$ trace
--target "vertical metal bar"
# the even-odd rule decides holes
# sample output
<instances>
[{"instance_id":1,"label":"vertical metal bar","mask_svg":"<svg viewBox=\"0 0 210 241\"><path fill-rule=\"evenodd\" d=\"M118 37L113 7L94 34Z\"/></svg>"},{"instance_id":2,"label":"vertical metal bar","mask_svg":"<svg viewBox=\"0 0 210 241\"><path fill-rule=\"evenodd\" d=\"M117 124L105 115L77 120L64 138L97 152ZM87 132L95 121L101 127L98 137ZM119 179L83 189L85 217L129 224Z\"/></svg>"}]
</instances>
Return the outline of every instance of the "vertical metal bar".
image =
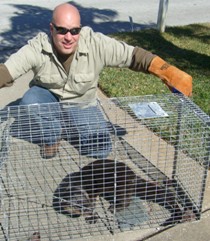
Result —
<instances>
[{"instance_id":1,"label":"vertical metal bar","mask_svg":"<svg viewBox=\"0 0 210 241\"><path fill-rule=\"evenodd\" d=\"M174 155L174 159L172 175L172 179L174 180L176 175L177 164L179 148L180 139L181 129L182 115L183 103L183 99L181 98L180 97L179 102L177 108L178 113L177 114L177 124L176 139L174 147L175 150Z\"/></svg>"},{"instance_id":2,"label":"vertical metal bar","mask_svg":"<svg viewBox=\"0 0 210 241\"><path fill-rule=\"evenodd\" d=\"M202 178L202 186L201 197L199 209L199 218L200 218L202 210L202 205L204 198L204 194L206 187L206 179L208 174L208 170L210 166L210 121L207 121L205 122L207 131L206 148L206 155L204 157L204 166L205 164L204 172Z\"/></svg>"}]
</instances>

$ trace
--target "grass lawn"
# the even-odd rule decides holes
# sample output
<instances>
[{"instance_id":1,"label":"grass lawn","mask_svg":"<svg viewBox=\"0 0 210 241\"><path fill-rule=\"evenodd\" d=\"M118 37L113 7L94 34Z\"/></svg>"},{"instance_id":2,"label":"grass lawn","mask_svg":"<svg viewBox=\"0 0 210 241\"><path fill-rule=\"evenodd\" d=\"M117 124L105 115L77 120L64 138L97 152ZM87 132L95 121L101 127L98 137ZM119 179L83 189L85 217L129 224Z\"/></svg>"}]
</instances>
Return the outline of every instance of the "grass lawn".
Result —
<instances>
[{"instance_id":1,"label":"grass lawn","mask_svg":"<svg viewBox=\"0 0 210 241\"><path fill-rule=\"evenodd\" d=\"M195 24L178 27L167 27L165 33L159 33L157 30L151 29L133 32L120 33L111 35L113 37L126 42L132 45L144 48L158 55L165 60L193 76L193 93L192 100L205 112L209 115L210 113L210 23L205 24ZM152 94L168 93L169 91L162 82L155 76L136 72L121 68L105 68L100 77L99 86L109 97L126 96L134 96Z\"/></svg>"}]
</instances>

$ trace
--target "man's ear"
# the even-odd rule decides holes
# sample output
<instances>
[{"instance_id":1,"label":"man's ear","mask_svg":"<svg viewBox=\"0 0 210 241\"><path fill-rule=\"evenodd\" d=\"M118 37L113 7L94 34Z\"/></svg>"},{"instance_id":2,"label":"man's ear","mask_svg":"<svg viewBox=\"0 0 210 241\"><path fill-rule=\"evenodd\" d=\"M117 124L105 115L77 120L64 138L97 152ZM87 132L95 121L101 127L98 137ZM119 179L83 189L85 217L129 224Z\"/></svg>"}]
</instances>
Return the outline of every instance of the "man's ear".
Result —
<instances>
[{"instance_id":1,"label":"man's ear","mask_svg":"<svg viewBox=\"0 0 210 241\"><path fill-rule=\"evenodd\" d=\"M49 25L50 27L50 32L52 36L53 26L52 22L51 21Z\"/></svg>"}]
</instances>

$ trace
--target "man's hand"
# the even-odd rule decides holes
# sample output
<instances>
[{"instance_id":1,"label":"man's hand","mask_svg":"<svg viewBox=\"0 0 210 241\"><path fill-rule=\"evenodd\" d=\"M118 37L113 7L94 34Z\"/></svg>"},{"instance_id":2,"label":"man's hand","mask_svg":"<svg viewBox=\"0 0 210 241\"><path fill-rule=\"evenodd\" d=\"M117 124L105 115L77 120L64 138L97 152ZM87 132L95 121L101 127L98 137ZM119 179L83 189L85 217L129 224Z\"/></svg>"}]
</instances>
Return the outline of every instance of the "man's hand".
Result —
<instances>
[{"instance_id":1,"label":"man's hand","mask_svg":"<svg viewBox=\"0 0 210 241\"><path fill-rule=\"evenodd\" d=\"M171 65L170 65L162 59L160 57L156 56L151 62L150 67L149 65L148 71L153 74L160 78L169 88L172 92L175 89L187 96L191 96L192 94L192 77L188 74L175 67Z\"/></svg>"}]
</instances>

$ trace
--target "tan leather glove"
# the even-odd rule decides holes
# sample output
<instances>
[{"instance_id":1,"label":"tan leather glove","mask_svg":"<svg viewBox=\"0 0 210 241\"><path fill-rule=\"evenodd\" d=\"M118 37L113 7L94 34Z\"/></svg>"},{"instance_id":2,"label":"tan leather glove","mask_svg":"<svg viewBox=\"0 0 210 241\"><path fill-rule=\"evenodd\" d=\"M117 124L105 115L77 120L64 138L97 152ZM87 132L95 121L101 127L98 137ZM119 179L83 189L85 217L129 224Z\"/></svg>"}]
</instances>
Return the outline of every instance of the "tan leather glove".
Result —
<instances>
[{"instance_id":1,"label":"tan leather glove","mask_svg":"<svg viewBox=\"0 0 210 241\"><path fill-rule=\"evenodd\" d=\"M177 90L187 96L191 96L192 94L192 77L188 74L173 66L169 64L159 57L157 56L152 59L152 60L148 69L148 71L161 79L169 88L173 92Z\"/></svg>"}]
</instances>

